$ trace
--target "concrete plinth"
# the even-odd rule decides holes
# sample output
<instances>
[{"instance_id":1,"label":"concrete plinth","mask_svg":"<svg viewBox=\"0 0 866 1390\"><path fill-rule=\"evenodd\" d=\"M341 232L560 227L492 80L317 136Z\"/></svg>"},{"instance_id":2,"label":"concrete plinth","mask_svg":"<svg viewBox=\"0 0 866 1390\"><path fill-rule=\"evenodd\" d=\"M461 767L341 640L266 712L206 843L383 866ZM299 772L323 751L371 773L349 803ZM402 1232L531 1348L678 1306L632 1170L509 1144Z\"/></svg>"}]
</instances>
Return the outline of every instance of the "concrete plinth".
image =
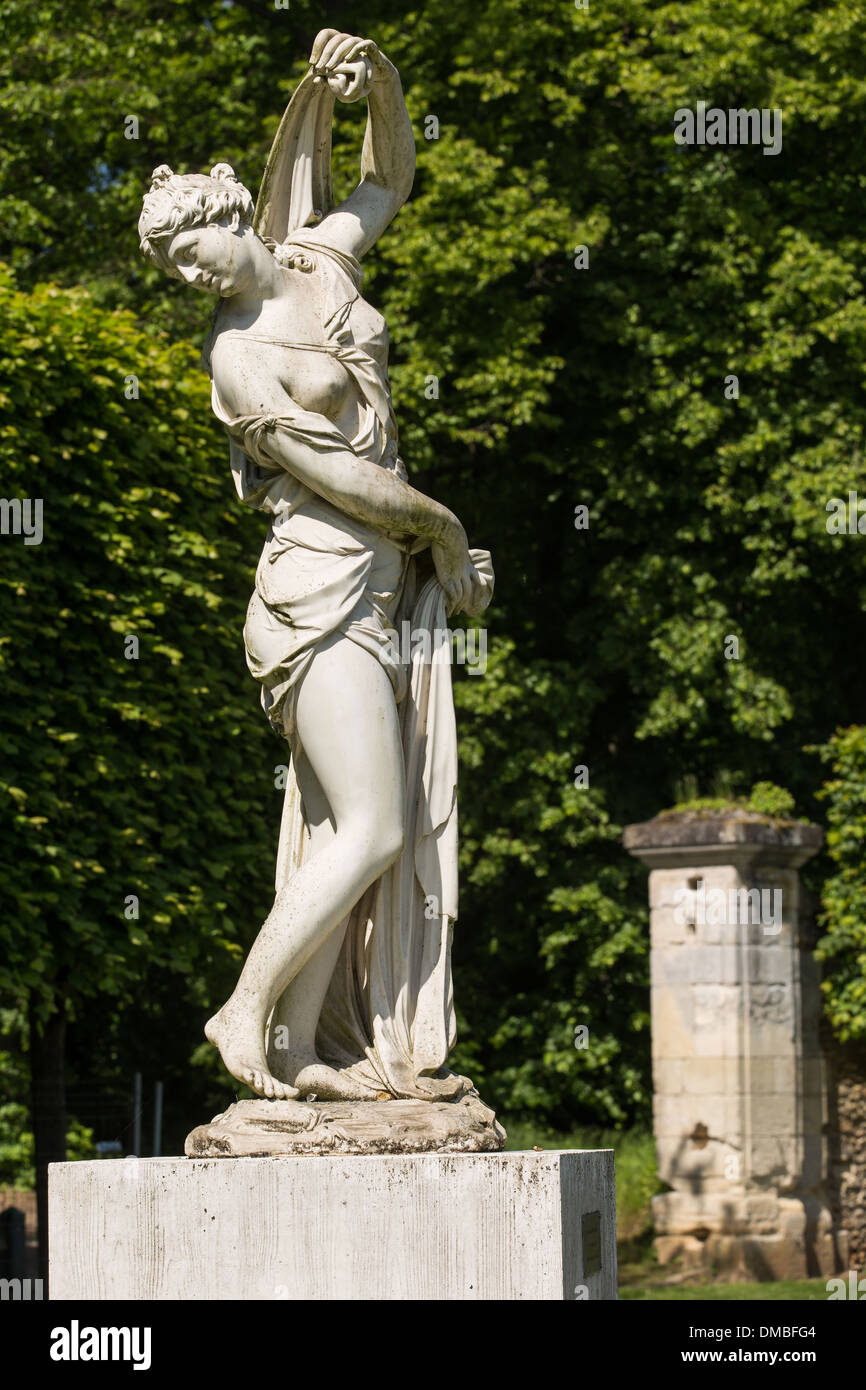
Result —
<instances>
[{"instance_id":1,"label":"concrete plinth","mask_svg":"<svg viewBox=\"0 0 866 1390\"><path fill-rule=\"evenodd\" d=\"M51 1298L55 1299L194 1300L415 1300L547 1300L616 1298L614 1163L612 1150L183 1159L134 1159L56 1164L49 1169Z\"/></svg>"}]
</instances>

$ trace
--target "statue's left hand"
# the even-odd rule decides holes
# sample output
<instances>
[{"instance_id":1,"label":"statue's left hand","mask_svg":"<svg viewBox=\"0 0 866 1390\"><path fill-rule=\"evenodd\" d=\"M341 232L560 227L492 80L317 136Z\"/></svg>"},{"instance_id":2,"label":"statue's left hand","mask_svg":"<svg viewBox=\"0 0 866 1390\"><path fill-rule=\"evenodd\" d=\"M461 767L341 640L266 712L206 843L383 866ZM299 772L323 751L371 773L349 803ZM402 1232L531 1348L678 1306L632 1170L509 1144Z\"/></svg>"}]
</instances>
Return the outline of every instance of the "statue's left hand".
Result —
<instances>
[{"instance_id":1,"label":"statue's left hand","mask_svg":"<svg viewBox=\"0 0 866 1390\"><path fill-rule=\"evenodd\" d=\"M330 29L319 31L309 59L317 81L326 80L330 89L338 99L348 103L354 102L368 95L373 85L375 72L374 62L381 59L376 44L371 40L353 36Z\"/></svg>"},{"instance_id":2,"label":"statue's left hand","mask_svg":"<svg viewBox=\"0 0 866 1390\"><path fill-rule=\"evenodd\" d=\"M473 587L469 605L462 610L469 616L478 617L486 610L493 596L495 580L491 555L489 551L481 549L470 549L469 554L470 561L475 571L476 580Z\"/></svg>"},{"instance_id":3,"label":"statue's left hand","mask_svg":"<svg viewBox=\"0 0 866 1390\"><path fill-rule=\"evenodd\" d=\"M439 581L444 593L447 617L461 611L471 617L479 616L488 606L493 595L494 577L490 553L483 550L468 550L464 532L462 541L452 545L434 542L431 547L431 554Z\"/></svg>"}]
</instances>

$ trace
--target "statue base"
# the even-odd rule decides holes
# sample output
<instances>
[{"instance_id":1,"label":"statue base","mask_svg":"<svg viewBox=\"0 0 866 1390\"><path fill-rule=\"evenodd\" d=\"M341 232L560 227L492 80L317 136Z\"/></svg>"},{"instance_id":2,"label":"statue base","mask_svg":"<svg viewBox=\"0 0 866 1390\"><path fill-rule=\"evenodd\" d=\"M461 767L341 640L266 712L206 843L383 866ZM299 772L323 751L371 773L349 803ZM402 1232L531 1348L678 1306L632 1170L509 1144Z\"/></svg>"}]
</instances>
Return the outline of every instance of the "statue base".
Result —
<instances>
[{"instance_id":1,"label":"statue base","mask_svg":"<svg viewBox=\"0 0 866 1390\"><path fill-rule=\"evenodd\" d=\"M50 1227L50 1295L52 1300L361 1300L611 1300L617 1298L613 1151L547 1151L442 1153L98 1160L50 1165L49 1175Z\"/></svg>"},{"instance_id":2,"label":"statue base","mask_svg":"<svg viewBox=\"0 0 866 1390\"><path fill-rule=\"evenodd\" d=\"M193 1130L185 1141L185 1154L192 1158L219 1157L259 1157L286 1154L330 1155L345 1154L463 1153L503 1150L507 1136L492 1111L475 1095L467 1095L457 1102L436 1102L420 1100L342 1101L242 1100L214 1120Z\"/></svg>"}]
</instances>

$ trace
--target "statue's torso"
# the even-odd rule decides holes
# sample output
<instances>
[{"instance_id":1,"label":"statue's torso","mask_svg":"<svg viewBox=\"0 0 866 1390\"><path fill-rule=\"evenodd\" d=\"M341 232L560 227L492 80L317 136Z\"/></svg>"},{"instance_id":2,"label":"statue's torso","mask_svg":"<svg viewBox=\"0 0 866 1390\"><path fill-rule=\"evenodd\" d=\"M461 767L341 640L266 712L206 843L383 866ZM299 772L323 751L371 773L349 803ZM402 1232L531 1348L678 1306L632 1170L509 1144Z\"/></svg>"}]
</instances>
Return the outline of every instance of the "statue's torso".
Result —
<instances>
[{"instance_id":1,"label":"statue's torso","mask_svg":"<svg viewBox=\"0 0 866 1390\"><path fill-rule=\"evenodd\" d=\"M283 392L300 408L323 415L351 439L357 429L360 394L349 371L332 351L324 330L322 285L317 270L309 272L286 271L286 294L278 299L266 301L254 323L234 313L230 301L221 306L213 331L210 352L211 368L222 398L236 415L279 412L284 405Z\"/></svg>"},{"instance_id":2,"label":"statue's torso","mask_svg":"<svg viewBox=\"0 0 866 1390\"><path fill-rule=\"evenodd\" d=\"M357 429L359 394L351 376L340 361L326 352L292 344L286 341L266 341L249 335L216 338L212 352L212 371L222 398L235 415L278 414L285 408L285 396L302 409L320 414L337 426L350 439Z\"/></svg>"}]
</instances>

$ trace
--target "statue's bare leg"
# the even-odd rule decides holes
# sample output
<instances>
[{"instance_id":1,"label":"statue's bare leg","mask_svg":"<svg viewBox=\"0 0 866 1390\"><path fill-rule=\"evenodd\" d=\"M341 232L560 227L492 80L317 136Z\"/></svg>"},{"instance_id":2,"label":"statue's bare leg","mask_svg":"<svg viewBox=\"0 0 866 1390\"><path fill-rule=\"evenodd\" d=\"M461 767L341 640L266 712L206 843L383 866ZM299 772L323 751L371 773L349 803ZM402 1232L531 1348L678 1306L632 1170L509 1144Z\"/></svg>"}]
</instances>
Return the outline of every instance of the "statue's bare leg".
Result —
<instances>
[{"instance_id":1,"label":"statue's bare leg","mask_svg":"<svg viewBox=\"0 0 866 1390\"><path fill-rule=\"evenodd\" d=\"M299 739L328 805L335 832L282 889L251 950L233 995L206 1027L207 1037L217 1046L230 1073L267 1098L293 1098L300 1089L323 1096L342 1094L340 1073L320 1063L310 1048L329 973L324 955L310 982L322 996L312 1001L298 1035L300 1069L294 1086L273 1077L265 1059L264 1036L266 1021L277 998L324 945L370 885L391 865L403 846L404 774L398 717L391 684L379 661L341 634L322 643L301 683L295 707ZM340 945L330 943L334 961Z\"/></svg>"},{"instance_id":2,"label":"statue's bare leg","mask_svg":"<svg viewBox=\"0 0 866 1390\"><path fill-rule=\"evenodd\" d=\"M303 968L292 980L276 1004L271 1021L272 1041L268 1053L272 1074L280 1080L299 1089L303 1095L313 1094L320 1099L371 1099L376 1090L322 1062L316 1051L316 1035L322 1006L345 938L346 926L344 921L331 933ZM330 843L336 833L336 826L327 801L307 756L302 752L297 765L297 775L311 839L309 854L315 855ZM277 1046L273 1040L274 1028L284 1024Z\"/></svg>"}]
</instances>

